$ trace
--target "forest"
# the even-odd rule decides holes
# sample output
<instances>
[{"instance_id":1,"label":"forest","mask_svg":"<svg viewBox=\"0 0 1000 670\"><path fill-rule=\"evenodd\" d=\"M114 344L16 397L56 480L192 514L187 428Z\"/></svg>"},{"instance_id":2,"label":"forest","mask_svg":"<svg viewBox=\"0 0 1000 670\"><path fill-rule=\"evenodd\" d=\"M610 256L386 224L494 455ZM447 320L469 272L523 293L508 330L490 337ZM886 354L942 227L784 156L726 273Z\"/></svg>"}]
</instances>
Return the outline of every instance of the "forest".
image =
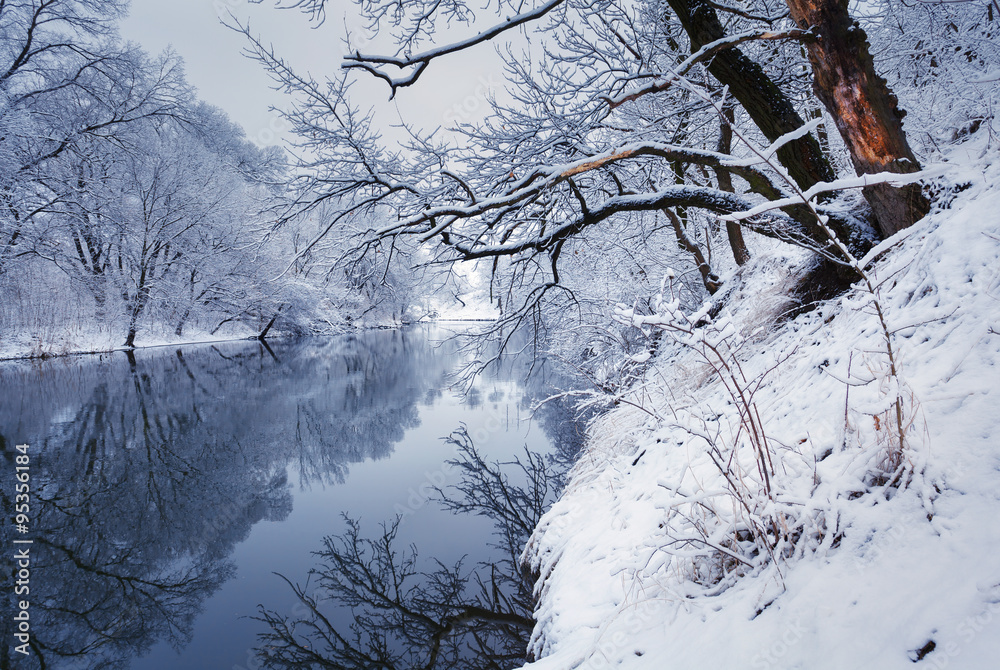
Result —
<instances>
[{"instance_id":1,"label":"forest","mask_svg":"<svg viewBox=\"0 0 1000 670\"><path fill-rule=\"evenodd\" d=\"M257 147L223 111L199 101L186 81L182 59L168 51L154 57L119 36L116 28L128 9L125 1L6 2L0 8L2 39L2 209L0 228L0 347L6 356L49 355L157 342L256 336L280 319L279 329L286 335L340 332L366 316L372 324L399 322L413 299L398 276L382 273L376 282L364 274L335 271L327 264L292 260L314 236L312 218L278 230L269 212L288 195L289 162L278 147Z\"/></svg>"},{"instance_id":2,"label":"forest","mask_svg":"<svg viewBox=\"0 0 1000 670\"><path fill-rule=\"evenodd\" d=\"M834 294L857 279L851 265L879 240L907 227L930 210L933 171L920 172L921 162L940 160L942 148L974 133L991 134L996 77L995 2L880 2L849 8L845 3L746 3L737 7L690 0L582 3L551 1L530 9L504 2L479 16L463 2L361 2L353 19L365 50L384 45L385 54L361 52L348 41L339 78L320 80L292 68L250 27L224 17L290 100L284 116L292 131L288 149L255 146L224 113L196 99L176 53L152 56L116 34L128 3L56 1L7 4L3 9L3 214L0 232L3 349L9 354L38 355L204 337L341 332L351 327L394 324L436 314L427 297L447 295L446 306L472 299L499 313L498 332L528 326L590 375L618 374L601 368L632 345L610 318L615 305L648 301L668 269L676 269L687 307L734 285L725 279L777 241L813 250L815 273L791 290L804 301ZM388 99L400 89L419 86L421 73L484 43L506 50L506 91L490 90L492 109L480 123L456 123L449 134L404 123L407 140L387 140L348 91L359 76L383 81ZM326 20L326 2L303 0L283 7L303 11L314 24ZM515 33L535 39L518 53L505 39Z\"/></svg>"},{"instance_id":3,"label":"forest","mask_svg":"<svg viewBox=\"0 0 1000 670\"><path fill-rule=\"evenodd\" d=\"M1000 574L967 558L1000 550L1000 535L984 527L995 487L1000 311L999 171L1000 2L987 0L358 0L347 8L324 0L255 1L301 15L303 25L345 24L347 38L332 76L291 63L262 28L227 10L220 17L287 100L280 112L289 131L283 147L260 148L222 111L197 99L174 52L152 56L117 35L127 1L29 0L0 4L0 356L40 356L204 339L320 336L471 314L485 319L474 338L480 367L514 349L559 366L576 381L558 397L589 413L587 446L548 512L535 500L504 560L525 574L484 583L472 617L443 613L436 629L418 616L408 640L434 639L428 656L396 649L377 634L348 642L329 626L304 588L294 592L311 613L303 627L268 609L263 667L648 667L948 667L988 668L996 644L962 626L1000 601ZM484 109L431 125L407 117L408 94L441 95L428 80L487 49L503 60L503 82L480 86ZM354 526L343 547L328 539L329 564L375 580L368 597L326 575L350 603L374 606L373 620L410 611L365 570L364 540ZM490 621L519 629L516 649L475 625ZM482 652L474 664L452 635L463 626ZM383 526L385 551L378 569L392 573L391 527ZM433 584L440 592L466 588L456 573Z\"/></svg>"}]
</instances>

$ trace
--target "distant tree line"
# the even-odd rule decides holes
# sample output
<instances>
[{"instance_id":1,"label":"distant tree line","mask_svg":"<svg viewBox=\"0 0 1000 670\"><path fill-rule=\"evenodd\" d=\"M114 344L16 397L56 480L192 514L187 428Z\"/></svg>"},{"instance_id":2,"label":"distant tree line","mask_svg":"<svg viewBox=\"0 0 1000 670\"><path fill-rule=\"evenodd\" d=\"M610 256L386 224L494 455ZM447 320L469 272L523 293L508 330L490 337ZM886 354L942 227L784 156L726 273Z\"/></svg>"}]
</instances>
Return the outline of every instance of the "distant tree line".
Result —
<instances>
[{"instance_id":1,"label":"distant tree line","mask_svg":"<svg viewBox=\"0 0 1000 670\"><path fill-rule=\"evenodd\" d=\"M285 157L280 148L257 148L223 112L198 100L185 80L181 59L169 51L154 58L118 36L117 25L128 7L123 0L35 0L0 4L0 338L5 347L41 353L96 345L136 345L137 337L184 338L194 333L246 335L265 331L324 332L341 329L360 319L378 322L404 319L413 292L397 290L392 281L406 266L402 257L345 272L314 271L308 257L290 260L313 235L308 219L275 231L267 210L285 196Z\"/></svg>"}]
</instances>

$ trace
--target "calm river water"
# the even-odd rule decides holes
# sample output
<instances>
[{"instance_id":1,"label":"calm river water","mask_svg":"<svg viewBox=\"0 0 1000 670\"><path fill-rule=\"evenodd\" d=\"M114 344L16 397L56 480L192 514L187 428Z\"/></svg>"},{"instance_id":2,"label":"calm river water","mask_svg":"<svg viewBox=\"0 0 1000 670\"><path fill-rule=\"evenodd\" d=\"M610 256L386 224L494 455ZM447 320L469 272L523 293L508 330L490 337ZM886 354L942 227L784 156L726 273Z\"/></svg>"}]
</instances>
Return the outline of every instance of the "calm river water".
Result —
<instances>
[{"instance_id":1,"label":"calm river water","mask_svg":"<svg viewBox=\"0 0 1000 670\"><path fill-rule=\"evenodd\" d=\"M277 612L295 607L294 597L277 572L296 582L304 581L325 536L343 532L345 513L374 535L382 521L403 514L402 540L447 563L468 554L471 560L485 559L492 526L482 518L454 517L428 501L428 482L442 484L442 465L456 450L442 439L463 424L488 458L504 460L525 447L550 453L554 438L562 450L572 449L576 430L555 408L528 421L529 406L544 390L526 391L516 370L483 375L467 393L451 374L464 363L462 353L438 340L447 333L424 328L266 346L247 342L160 349L29 362L0 363L0 429L4 575L15 574L15 548L30 548L30 594L13 598L13 588L5 588L2 668L39 668L80 668L253 670L252 649L263 624L250 618L261 604ZM21 535L9 520L14 516L16 447L29 444L30 504L28 532ZM17 654L12 617L19 599L29 601L31 655Z\"/></svg>"}]
</instances>

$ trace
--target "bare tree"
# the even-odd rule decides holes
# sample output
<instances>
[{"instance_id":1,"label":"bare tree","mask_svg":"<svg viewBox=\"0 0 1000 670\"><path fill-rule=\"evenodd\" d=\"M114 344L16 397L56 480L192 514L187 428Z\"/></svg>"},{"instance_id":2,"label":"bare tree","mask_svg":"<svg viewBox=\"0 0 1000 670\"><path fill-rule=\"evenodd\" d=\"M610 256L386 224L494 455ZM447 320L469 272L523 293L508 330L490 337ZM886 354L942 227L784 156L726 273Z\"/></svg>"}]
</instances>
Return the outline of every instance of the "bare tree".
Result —
<instances>
[{"instance_id":1,"label":"bare tree","mask_svg":"<svg viewBox=\"0 0 1000 670\"><path fill-rule=\"evenodd\" d=\"M116 0L85 2L77 0L35 0L0 4L0 119L11 131L0 136L0 148L7 157L0 174L0 273L6 268L11 259L34 253L30 228L33 218L62 194L53 194L46 184L52 162L74 148L94 142L115 142L123 129L138 120L177 116L188 91L182 80L179 60L170 54L152 60L135 47L122 44L116 34L116 23L125 13L126 3Z\"/></svg>"},{"instance_id":2,"label":"bare tree","mask_svg":"<svg viewBox=\"0 0 1000 670\"><path fill-rule=\"evenodd\" d=\"M823 70L837 59L856 59L864 72L874 72L870 56L858 45L823 37L813 23L763 1L738 9L701 0L648 0L638 3L549 0L529 7L503 2L490 3L498 22L438 41L438 26L470 21L472 11L463 1L399 3L373 0L359 5L372 30L392 34L399 49L392 55L349 50L339 78L324 83L293 69L245 26L233 25L247 36L252 52L296 103L288 114L301 156L297 198L284 213L290 219L326 206L326 233L363 213L375 222L391 211L396 219L358 234L353 247L362 254L399 237L430 245L436 262L487 260L506 286L519 286L515 300L499 301L512 324L529 319L540 299L575 298L560 268L564 255L581 253L581 240L603 240L610 220L624 217L640 229L650 225L644 213L662 212L675 231L678 245L691 253L709 293L718 286L707 238L696 244L699 229L721 215L752 209L763 201L778 201L781 206L742 221L753 232L809 246L836 263L844 259L800 194L817 192L815 210L855 256L867 250L880 237L912 224L927 207L916 185L882 175L864 190L874 216L843 206L824 185L834 181L841 158L830 154L816 125L804 121L820 114L822 106L808 91L812 75L819 86L850 86L847 80L823 83ZM438 62L517 30L533 30L545 46L540 62L531 62L526 54L508 53L511 105L494 101L494 115L478 126L460 128L465 141L456 147L413 129L404 153L384 147L368 113L358 108L348 89L356 72L386 81L390 93L419 84L422 74ZM906 140L899 125L872 130L857 110L827 105L849 149L864 135ZM884 161L853 162L859 174L906 173L920 168L915 158L901 148ZM324 0L304 0L285 4L306 11L317 21L326 18ZM730 123L767 148L761 156L753 146L726 140ZM741 264L749 256L733 225L728 226L735 260ZM730 116L716 112L730 103L736 107ZM803 44L813 61L803 59Z\"/></svg>"}]
</instances>

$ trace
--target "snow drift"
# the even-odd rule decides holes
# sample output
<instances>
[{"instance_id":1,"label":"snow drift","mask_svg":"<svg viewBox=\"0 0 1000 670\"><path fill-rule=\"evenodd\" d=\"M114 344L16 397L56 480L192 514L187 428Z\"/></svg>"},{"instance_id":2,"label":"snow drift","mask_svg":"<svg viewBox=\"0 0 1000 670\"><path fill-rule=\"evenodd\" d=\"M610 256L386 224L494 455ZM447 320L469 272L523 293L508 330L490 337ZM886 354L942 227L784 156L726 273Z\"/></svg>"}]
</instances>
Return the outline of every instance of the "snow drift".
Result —
<instances>
[{"instance_id":1,"label":"snow drift","mask_svg":"<svg viewBox=\"0 0 1000 670\"><path fill-rule=\"evenodd\" d=\"M740 312L681 314L666 282L656 314L619 313L660 341L644 381L591 428L589 447L575 467L563 496L541 520L522 559L539 577L530 670L582 668L809 668L993 668L1000 651L1000 527L994 520L1000 499L1000 412L1000 166L967 148L952 156L946 180L956 187L926 219L882 244L864 261L875 292L860 283L849 293L790 319L784 318L792 257L758 256L744 271ZM887 333L897 367L893 375L887 357Z\"/></svg>"}]
</instances>

